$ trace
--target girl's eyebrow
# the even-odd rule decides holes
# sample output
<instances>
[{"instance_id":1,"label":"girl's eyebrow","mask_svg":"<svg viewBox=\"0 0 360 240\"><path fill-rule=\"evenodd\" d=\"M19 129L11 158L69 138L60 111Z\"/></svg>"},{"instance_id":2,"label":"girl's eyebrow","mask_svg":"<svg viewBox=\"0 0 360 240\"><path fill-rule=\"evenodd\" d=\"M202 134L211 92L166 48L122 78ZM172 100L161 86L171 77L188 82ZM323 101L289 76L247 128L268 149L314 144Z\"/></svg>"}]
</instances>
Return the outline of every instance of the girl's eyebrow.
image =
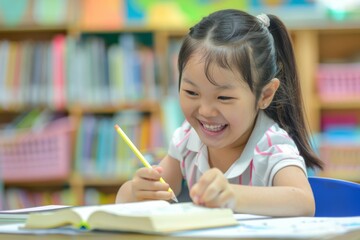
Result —
<instances>
[{"instance_id":1,"label":"girl's eyebrow","mask_svg":"<svg viewBox=\"0 0 360 240\"><path fill-rule=\"evenodd\" d=\"M194 85L192 86L197 87L197 85L193 82L190 80L186 78L183 78L182 81L183 81L190 84L190 85Z\"/></svg>"},{"instance_id":2,"label":"girl's eyebrow","mask_svg":"<svg viewBox=\"0 0 360 240\"><path fill-rule=\"evenodd\" d=\"M225 84L223 85L213 85L215 86L219 89L224 90L228 89L232 89L235 87L231 84ZM199 87L195 84L197 83L195 83L190 80L186 78L183 78L182 81L183 81L190 84L191 85L195 86L193 87Z\"/></svg>"}]
</instances>

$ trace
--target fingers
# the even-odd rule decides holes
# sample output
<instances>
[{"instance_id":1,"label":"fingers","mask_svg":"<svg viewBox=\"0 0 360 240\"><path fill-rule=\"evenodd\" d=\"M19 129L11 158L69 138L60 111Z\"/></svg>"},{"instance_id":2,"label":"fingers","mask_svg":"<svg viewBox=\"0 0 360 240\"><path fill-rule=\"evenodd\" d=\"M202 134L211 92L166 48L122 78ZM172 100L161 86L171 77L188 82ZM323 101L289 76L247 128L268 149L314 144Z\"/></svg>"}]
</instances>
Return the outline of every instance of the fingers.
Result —
<instances>
[{"instance_id":1,"label":"fingers","mask_svg":"<svg viewBox=\"0 0 360 240\"><path fill-rule=\"evenodd\" d=\"M218 169L211 169L203 174L203 175L196 184L192 187L190 191L190 195L193 200L195 204L203 205L208 202L215 198L219 193L219 189L217 189L219 183L217 183L218 179L217 179L219 174L217 170Z\"/></svg>"},{"instance_id":2,"label":"fingers","mask_svg":"<svg viewBox=\"0 0 360 240\"><path fill-rule=\"evenodd\" d=\"M163 200L170 200L172 196L172 192L168 192L169 186L167 183L161 183L159 180L161 176L160 175L162 169L160 167L156 167L151 169L149 168L141 168L137 170L131 182L132 184L132 192L135 199L139 201L146 200L154 199Z\"/></svg>"},{"instance_id":3,"label":"fingers","mask_svg":"<svg viewBox=\"0 0 360 240\"><path fill-rule=\"evenodd\" d=\"M139 178L146 179L150 181L159 181L161 174L160 176L162 169L161 167L155 167L153 168L142 168L138 169L135 173L134 178Z\"/></svg>"},{"instance_id":4,"label":"fingers","mask_svg":"<svg viewBox=\"0 0 360 240\"><path fill-rule=\"evenodd\" d=\"M165 200L167 201L171 199L172 195L172 193L167 191L136 191L134 196L138 201L151 200Z\"/></svg>"},{"instance_id":5,"label":"fingers","mask_svg":"<svg viewBox=\"0 0 360 240\"><path fill-rule=\"evenodd\" d=\"M202 205L208 207L230 207L232 208L234 200L234 195L231 190L230 185L220 170L216 169L211 169L203 174L203 175L199 180L192 188L190 192L190 196L195 204Z\"/></svg>"},{"instance_id":6,"label":"fingers","mask_svg":"<svg viewBox=\"0 0 360 240\"><path fill-rule=\"evenodd\" d=\"M234 210L236 206L235 205L235 200L234 196L231 191L229 191L226 189L221 192L214 198L206 202L205 202L204 206L209 207L211 207L230 208Z\"/></svg>"}]
</instances>

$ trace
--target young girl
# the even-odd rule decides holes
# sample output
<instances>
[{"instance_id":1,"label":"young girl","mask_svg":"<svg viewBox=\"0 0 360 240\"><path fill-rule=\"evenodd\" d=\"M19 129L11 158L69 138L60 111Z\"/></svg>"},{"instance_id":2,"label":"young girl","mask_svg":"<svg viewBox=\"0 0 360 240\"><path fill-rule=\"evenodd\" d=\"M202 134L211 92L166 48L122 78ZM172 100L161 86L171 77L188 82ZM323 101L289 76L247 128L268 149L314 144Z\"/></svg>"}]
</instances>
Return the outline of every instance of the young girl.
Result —
<instances>
[{"instance_id":1,"label":"young girl","mask_svg":"<svg viewBox=\"0 0 360 240\"><path fill-rule=\"evenodd\" d=\"M178 58L180 104L187 122L175 131L166 157L154 169L142 168L137 171L133 179L122 185L117 196L117 202L125 202L158 199L170 200L173 194L178 195L182 189L182 180L185 179L190 190L190 197L195 204L211 207L229 207L235 212L275 216L310 216L314 214L314 199L307 177L306 168L321 167L321 163L310 147L304 117L299 81L291 41L284 25L276 16L263 14L256 17L239 10L222 10L209 15L191 28L182 45ZM161 176L167 183L158 182ZM167 191L170 186L174 193Z\"/></svg>"}]
</instances>

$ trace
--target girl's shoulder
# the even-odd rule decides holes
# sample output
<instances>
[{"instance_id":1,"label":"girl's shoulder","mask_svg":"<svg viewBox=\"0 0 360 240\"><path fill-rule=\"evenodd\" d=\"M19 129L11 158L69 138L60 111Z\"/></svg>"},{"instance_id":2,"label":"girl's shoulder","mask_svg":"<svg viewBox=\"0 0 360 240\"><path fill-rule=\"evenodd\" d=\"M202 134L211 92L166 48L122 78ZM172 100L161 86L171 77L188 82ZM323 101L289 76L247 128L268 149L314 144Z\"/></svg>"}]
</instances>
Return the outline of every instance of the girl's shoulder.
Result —
<instances>
[{"instance_id":1,"label":"girl's shoulder","mask_svg":"<svg viewBox=\"0 0 360 240\"><path fill-rule=\"evenodd\" d=\"M257 138L257 144L260 145L270 146L280 144L288 144L296 146L295 143L286 130L285 130L279 126L279 124L269 117L264 113L261 113L254 130L255 138Z\"/></svg>"},{"instance_id":2,"label":"girl's shoulder","mask_svg":"<svg viewBox=\"0 0 360 240\"><path fill-rule=\"evenodd\" d=\"M174 132L172 138L172 140L176 143L186 140L190 134L192 129L191 125L185 120L180 127L177 128Z\"/></svg>"},{"instance_id":3,"label":"girl's shoulder","mask_svg":"<svg viewBox=\"0 0 360 240\"><path fill-rule=\"evenodd\" d=\"M268 152L267 156L275 155L278 154L282 154L299 155L299 151L294 141L285 130L280 127L277 123L274 123L273 125L266 130L264 134L259 140L257 143L256 148L255 148L257 153L261 153Z\"/></svg>"},{"instance_id":4,"label":"girl's shoulder","mask_svg":"<svg viewBox=\"0 0 360 240\"><path fill-rule=\"evenodd\" d=\"M180 127L176 129L172 137L172 139L169 146L168 154L174 158L177 159L183 159L183 156L187 155L190 152L199 152L201 148L202 144L202 143L196 132L186 120Z\"/></svg>"},{"instance_id":5,"label":"girl's shoulder","mask_svg":"<svg viewBox=\"0 0 360 240\"><path fill-rule=\"evenodd\" d=\"M293 143L293 141L291 137L289 135L287 131L286 131L282 128L276 123L275 123L270 127L269 127L265 133L264 138L265 136L270 138L275 141L279 141L281 142L286 141L284 142L289 142Z\"/></svg>"}]
</instances>

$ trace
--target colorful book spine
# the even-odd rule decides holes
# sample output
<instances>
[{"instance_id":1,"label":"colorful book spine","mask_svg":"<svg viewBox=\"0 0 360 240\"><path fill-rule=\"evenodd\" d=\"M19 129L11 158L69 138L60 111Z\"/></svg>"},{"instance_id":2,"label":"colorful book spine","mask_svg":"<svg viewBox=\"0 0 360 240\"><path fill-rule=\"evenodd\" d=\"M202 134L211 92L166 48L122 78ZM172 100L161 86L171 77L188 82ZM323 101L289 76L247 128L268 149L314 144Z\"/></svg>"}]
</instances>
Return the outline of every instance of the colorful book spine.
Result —
<instances>
[{"instance_id":1,"label":"colorful book spine","mask_svg":"<svg viewBox=\"0 0 360 240\"><path fill-rule=\"evenodd\" d=\"M52 64L53 62L52 68L52 72L54 96L54 105L56 109L62 109L64 108L66 103L65 94L65 86L66 82L65 75L64 58L65 46L65 36L61 35L54 37L52 44L53 55Z\"/></svg>"}]
</instances>

